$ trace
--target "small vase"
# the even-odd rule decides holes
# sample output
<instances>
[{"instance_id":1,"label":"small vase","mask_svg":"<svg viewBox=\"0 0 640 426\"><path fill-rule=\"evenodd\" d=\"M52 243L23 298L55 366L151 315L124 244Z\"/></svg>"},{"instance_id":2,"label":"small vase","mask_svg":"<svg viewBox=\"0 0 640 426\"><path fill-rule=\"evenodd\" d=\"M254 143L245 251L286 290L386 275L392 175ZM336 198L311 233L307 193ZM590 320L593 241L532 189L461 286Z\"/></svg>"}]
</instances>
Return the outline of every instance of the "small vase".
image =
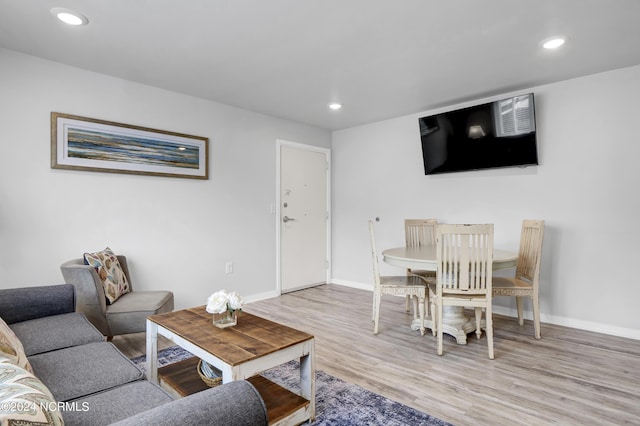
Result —
<instances>
[{"instance_id":1,"label":"small vase","mask_svg":"<svg viewBox=\"0 0 640 426\"><path fill-rule=\"evenodd\" d=\"M213 324L217 327L222 328L226 328L231 326L235 326L237 323L237 318L236 311L226 311L221 314L213 314Z\"/></svg>"}]
</instances>

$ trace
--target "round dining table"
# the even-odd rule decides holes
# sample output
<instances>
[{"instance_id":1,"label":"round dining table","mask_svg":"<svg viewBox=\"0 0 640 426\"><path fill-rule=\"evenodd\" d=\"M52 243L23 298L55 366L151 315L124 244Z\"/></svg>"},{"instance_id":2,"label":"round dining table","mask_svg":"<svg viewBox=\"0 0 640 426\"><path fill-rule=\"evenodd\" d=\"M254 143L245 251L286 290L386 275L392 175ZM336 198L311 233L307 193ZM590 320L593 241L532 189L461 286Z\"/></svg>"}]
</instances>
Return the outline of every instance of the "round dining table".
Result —
<instances>
[{"instance_id":1,"label":"round dining table","mask_svg":"<svg viewBox=\"0 0 640 426\"><path fill-rule=\"evenodd\" d=\"M430 245L417 247L400 247L387 249L382 252L383 261L389 265L416 270L437 271L436 246ZM475 319L466 316L464 308L458 307L445 307L443 314L443 332L456 338L457 344L467 344L467 334L476 330ZM493 271L497 270L511 268L516 266L518 254L510 251L494 249L493 254ZM433 323L431 315L425 316L425 328L433 329ZM411 325L412 330L420 330L420 318L414 318Z\"/></svg>"}]
</instances>

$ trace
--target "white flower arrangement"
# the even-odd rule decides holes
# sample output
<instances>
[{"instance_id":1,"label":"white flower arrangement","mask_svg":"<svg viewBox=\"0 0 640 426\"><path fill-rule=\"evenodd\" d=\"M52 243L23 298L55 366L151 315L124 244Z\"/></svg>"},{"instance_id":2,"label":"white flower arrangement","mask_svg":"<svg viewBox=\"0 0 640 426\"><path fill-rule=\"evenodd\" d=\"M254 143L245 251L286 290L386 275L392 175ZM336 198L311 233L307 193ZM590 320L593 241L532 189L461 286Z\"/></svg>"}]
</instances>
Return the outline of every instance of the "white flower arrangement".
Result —
<instances>
[{"instance_id":1,"label":"white flower arrangement","mask_svg":"<svg viewBox=\"0 0 640 426\"><path fill-rule=\"evenodd\" d=\"M224 289L214 293L207 298L206 309L207 312L213 314L221 314L227 312L232 312L241 309L244 302L243 298L235 291L228 293Z\"/></svg>"}]
</instances>

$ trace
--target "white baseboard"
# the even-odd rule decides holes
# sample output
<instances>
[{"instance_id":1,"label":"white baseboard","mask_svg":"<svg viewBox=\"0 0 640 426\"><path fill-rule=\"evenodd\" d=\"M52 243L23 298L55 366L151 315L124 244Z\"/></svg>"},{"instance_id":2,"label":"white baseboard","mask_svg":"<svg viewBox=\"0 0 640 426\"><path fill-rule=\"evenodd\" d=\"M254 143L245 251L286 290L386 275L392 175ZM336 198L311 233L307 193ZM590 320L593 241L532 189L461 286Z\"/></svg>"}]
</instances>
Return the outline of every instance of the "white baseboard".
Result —
<instances>
[{"instance_id":1,"label":"white baseboard","mask_svg":"<svg viewBox=\"0 0 640 426\"><path fill-rule=\"evenodd\" d=\"M640 330L632 329L576 319L551 315L546 315L541 312L541 322L583 330L632 339L640 340ZM517 312L515 309L497 306L494 306L494 313L511 317L517 318ZM530 320L533 318L532 311L524 310L524 318Z\"/></svg>"},{"instance_id":2,"label":"white baseboard","mask_svg":"<svg viewBox=\"0 0 640 426\"><path fill-rule=\"evenodd\" d=\"M244 298L245 303L250 303L277 297L281 295L275 290L267 292L266 292L250 295Z\"/></svg>"},{"instance_id":3,"label":"white baseboard","mask_svg":"<svg viewBox=\"0 0 640 426\"><path fill-rule=\"evenodd\" d=\"M342 285L342 286L354 288L364 290L373 291L373 284L371 283L363 283L351 281L336 279L332 279L331 282L333 284Z\"/></svg>"}]
</instances>

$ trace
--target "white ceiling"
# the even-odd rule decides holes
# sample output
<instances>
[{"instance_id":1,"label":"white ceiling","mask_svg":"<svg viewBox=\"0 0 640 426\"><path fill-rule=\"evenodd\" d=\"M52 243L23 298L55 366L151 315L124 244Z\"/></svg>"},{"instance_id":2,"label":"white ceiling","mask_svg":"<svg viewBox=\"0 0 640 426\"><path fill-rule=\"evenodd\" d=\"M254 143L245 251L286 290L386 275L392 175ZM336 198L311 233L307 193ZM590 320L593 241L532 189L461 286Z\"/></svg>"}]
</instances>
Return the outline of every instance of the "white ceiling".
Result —
<instances>
[{"instance_id":1,"label":"white ceiling","mask_svg":"<svg viewBox=\"0 0 640 426\"><path fill-rule=\"evenodd\" d=\"M0 0L0 46L13 50L105 74L325 128L340 129L607 70L640 64L640 0L229 0ZM75 9L88 17L89 26L69 27L56 20L49 11L55 6ZM568 43L558 52L542 51L538 42L557 33L570 37ZM337 99L345 106L339 111L330 111L326 104Z\"/></svg>"}]
</instances>

